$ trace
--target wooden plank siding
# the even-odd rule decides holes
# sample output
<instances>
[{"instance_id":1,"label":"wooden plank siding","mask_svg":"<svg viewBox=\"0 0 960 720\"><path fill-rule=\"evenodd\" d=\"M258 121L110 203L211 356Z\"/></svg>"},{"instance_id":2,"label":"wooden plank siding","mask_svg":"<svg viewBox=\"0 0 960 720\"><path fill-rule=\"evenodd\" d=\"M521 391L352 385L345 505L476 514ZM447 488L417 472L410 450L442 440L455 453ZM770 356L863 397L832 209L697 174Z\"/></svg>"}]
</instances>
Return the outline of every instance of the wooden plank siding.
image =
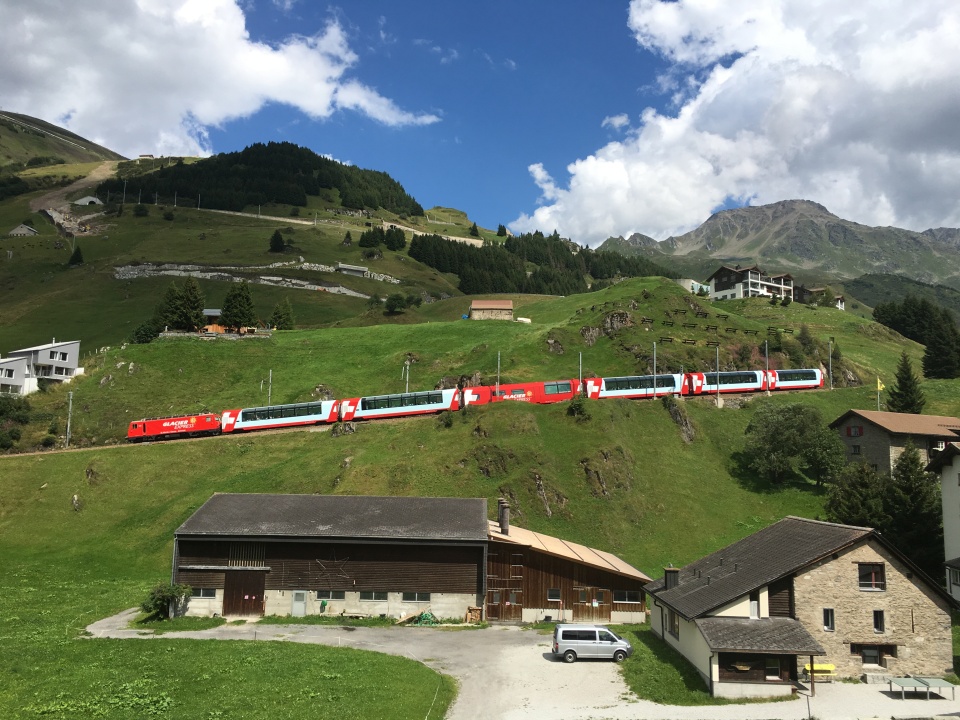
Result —
<instances>
[{"instance_id":1,"label":"wooden plank siding","mask_svg":"<svg viewBox=\"0 0 960 720\"><path fill-rule=\"evenodd\" d=\"M305 590L318 589L362 591L423 592L477 594L482 586L483 546L462 546L287 542L246 542L179 540L179 558L175 572L175 581L199 587L223 587L223 567L264 567L266 571L265 590Z\"/></svg>"},{"instance_id":2,"label":"wooden plank siding","mask_svg":"<svg viewBox=\"0 0 960 720\"><path fill-rule=\"evenodd\" d=\"M491 603L490 590L520 591L524 607L556 610L555 618L560 616L561 602L548 600L548 590L559 588L563 611L579 620L610 620L610 610L632 612L645 609L645 598L642 581L626 577L581 563L572 559L562 558L540 552L529 547L491 541L489 545L487 582L488 592L488 611ZM613 591L640 591L641 603L613 603ZM516 571L516 563L508 559L513 556L523 557L522 571ZM599 597L601 601L595 608L592 603ZM582 593L586 593L586 601L581 601Z\"/></svg>"},{"instance_id":3,"label":"wooden plank siding","mask_svg":"<svg viewBox=\"0 0 960 720\"><path fill-rule=\"evenodd\" d=\"M769 617L795 617L794 611L793 576L771 583L768 587Z\"/></svg>"}]
</instances>

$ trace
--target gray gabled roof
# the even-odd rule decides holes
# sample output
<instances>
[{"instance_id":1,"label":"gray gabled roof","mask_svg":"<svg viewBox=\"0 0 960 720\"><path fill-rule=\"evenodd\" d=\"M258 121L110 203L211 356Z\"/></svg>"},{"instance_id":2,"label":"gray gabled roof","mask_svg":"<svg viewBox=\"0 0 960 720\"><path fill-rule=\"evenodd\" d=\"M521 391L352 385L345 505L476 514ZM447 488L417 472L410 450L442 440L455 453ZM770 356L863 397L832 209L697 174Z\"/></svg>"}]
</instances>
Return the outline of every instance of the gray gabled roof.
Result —
<instances>
[{"instance_id":1,"label":"gray gabled roof","mask_svg":"<svg viewBox=\"0 0 960 720\"><path fill-rule=\"evenodd\" d=\"M688 619L697 618L738 598L795 572L815 561L871 536L872 529L817 521L790 516L718 551L685 566L679 570L677 587L666 590L663 577L648 584L645 589Z\"/></svg>"},{"instance_id":2,"label":"gray gabled roof","mask_svg":"<svg viewBox=\"0 0 960 720\"><path fill-rule=\"evenodd\" d=\"M750 652L754 653L824 655L826 651L809 633L798 620L784 617L776 617L757 619L726 617L699 618L695 622L712 652Z\"/></svg>"},{"instance_id":3,"label":"gray gabled roof","mask_svg":"<svg viewBox=\"0 0 960 720\"><path fill-rule=\"evenodd\" d=\"M177 529L176 536L236 537L333 538L440 541L470 541L487 542L487 505L484 499L349 496L300 495L288 494L215 494Z\"/></svg>"}]
</instances>

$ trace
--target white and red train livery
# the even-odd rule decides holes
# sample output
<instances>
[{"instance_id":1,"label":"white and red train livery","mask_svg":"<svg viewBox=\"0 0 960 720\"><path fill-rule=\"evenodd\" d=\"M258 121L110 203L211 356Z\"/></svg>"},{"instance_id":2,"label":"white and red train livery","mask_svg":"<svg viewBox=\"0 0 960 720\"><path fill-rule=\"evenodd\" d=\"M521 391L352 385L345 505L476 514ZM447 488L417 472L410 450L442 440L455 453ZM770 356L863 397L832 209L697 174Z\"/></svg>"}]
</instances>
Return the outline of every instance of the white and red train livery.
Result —
<instances>
[{"instance_id":1,"label":"white and red train livery","mask_svg":"<svg viewBox=\"0 0 960 720\"><path fill-rule=\"evenodd\" d=\"M458 410L462 407L510 401L547 404L571 400L582 392L590 399L638 399L662 397L668 395L687 396L779 390L817 389L823 387L823 373L817 369L746 371L644 375L584 379L583 384L577 379L504 384L352 398L260 407L224 410L219 416L211 413L139 420L130 423L127 438L131 443L146 440L196 436L375 419L404 417Z\"/></svg>"}]
</instances>

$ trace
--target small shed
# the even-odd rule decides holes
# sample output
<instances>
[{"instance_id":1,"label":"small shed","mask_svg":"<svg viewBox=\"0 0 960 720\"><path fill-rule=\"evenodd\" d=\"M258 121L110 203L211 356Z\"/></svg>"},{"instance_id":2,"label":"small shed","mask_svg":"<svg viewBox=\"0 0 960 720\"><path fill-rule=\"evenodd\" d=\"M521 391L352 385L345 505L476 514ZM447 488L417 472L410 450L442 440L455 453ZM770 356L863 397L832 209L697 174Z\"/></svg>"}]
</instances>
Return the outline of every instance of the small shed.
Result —
<instances>
[{"instance_id":1,"label":"small shed","mask_svg":"<svg viewBox=\"0 0 960 720\"><path fill-rule=\"evenodd\" d=\"M512 321L514 312L513 301L507 300L475 300L471 302L469 317L472 320L505 320Z\"/></svg>"},{"instance_id":2,"label":"small shed","mask_svg":"<svg viewBox=\"0 0 960 720\"><path fill-rule=\"evenodd\" d=\"M15 237L28 237L37 235L38 231L29 225L21 224L8 232L8 236Z\"/></svg>"},{"instance_id":3,"label":"small shed","mask_svg":"<svg viewBox=\"0 0 960 720\"><path fill-rule=\"evenodd\" d=\"M72 202L75 205L87 206L92 205L103 205L103 202L98 198L94 196L85 196Z\"/></svg>"},{"instance_id":4,"label":"small shed","mask_svg":"<svg viewBox=\"0 0 960 720\"><path fill-rule=\"evenodd\" d=\"M338 272L349 275L360 277L365 277L368 272L368 267L356 266L338 262L335 269Z\"/></svg>"},{"instance_id":5,"label":"small shed","mask_svg":"<svg viewBox=\"0 0 960 720\"><path fill-rule=\"evenodd\" d=\"M220 324L221 311L220 309L208 308L204 308L202 312L204 316L204 326L201 330L206 333L223 333L227 330Z\"/></svg>"}]
</instances>

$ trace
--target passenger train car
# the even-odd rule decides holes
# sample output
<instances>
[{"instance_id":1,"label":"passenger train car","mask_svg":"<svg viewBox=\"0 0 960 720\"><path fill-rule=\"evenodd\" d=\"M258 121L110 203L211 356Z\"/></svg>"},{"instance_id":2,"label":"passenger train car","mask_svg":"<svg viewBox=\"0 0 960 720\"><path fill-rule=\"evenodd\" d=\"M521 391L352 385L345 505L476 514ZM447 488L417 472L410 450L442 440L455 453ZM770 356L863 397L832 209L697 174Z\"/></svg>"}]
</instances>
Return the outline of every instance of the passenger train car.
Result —
<instances>
[{"instance_id":1,"label":"passenger train car","mask_svg":"<svg viewBox=\"0 0 960 720\"><path fill-rule=\"evenodd\" d=\"M130 423L126 439L131 442L198 436L333 423L405 417L458 410L462 407L503 402L526 402L536 404L548 404L570 400L582 393L591 399L641 399L668 396L688 396L780 390L818 389L823 387L824 377L819 369L748 371L667 374L589 378L581 382L577 379L515 383L360 397L346 399L224 410L219 416L212 413L137 420Z\"/></svg>"}]
</instances>

